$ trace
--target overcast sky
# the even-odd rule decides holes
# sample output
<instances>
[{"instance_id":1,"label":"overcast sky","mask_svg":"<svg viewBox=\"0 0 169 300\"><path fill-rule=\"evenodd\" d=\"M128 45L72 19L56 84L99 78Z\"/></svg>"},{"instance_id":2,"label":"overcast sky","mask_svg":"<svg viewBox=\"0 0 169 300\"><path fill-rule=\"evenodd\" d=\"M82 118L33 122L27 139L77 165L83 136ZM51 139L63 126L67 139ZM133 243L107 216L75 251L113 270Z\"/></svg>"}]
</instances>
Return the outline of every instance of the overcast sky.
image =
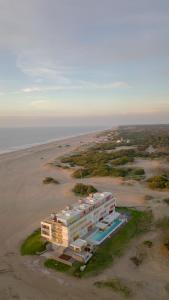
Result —
<instances>
[{"instance_id":1,"label":"overcast sky","mask_svg":"<svg viewBox=\"0 0 169 300\"><path fill-rule=\"evenodd\" d=\"M30 124L38 125L73 124L109 124L169 122L169 0L49 0L0 0L0 126L15 125L24 126Z\"/></svg>"}]
</instances>

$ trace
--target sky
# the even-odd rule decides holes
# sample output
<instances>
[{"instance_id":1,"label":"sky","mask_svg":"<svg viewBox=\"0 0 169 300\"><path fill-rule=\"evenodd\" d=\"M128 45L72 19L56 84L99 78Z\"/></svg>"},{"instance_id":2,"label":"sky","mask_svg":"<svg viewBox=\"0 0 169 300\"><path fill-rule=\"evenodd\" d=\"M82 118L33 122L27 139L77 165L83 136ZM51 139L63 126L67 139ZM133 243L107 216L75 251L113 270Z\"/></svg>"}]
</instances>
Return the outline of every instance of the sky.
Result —
<instances>
[{"instance_id":1,"label":"sky","mask_svg":"<svg viewBox=\"0 0 169 300\"><path fill-rule=\"evenodd\" d=\"M0 0L0 127L10 126L51 125L109 125L143 123L169 123L169 0L163 0L45 0Z\"/></svg>"}]
</instances>

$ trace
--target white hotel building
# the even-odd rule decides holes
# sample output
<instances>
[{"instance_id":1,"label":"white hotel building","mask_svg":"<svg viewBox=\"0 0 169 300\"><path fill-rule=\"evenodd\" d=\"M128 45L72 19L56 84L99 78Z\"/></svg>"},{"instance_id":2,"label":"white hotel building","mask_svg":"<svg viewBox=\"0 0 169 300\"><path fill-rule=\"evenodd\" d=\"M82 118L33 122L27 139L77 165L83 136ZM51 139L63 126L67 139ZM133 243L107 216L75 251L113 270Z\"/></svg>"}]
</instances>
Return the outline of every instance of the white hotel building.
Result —
<instances>
[{"instance_id":1,"label":"white hotel building","mask_svg":"<svg viewBox=\"0 0 169 300\"><path fill-rule=\"evenodd\" d=\"M115 211L116 202L116 198L109 192L105 192L101 193L97 193L93 194L82 200L81 200L76 204L61 211L57 213L51 214L51 216L45 220L41 222L41 233L42 237L49 241L54 245L59 246L66 248L72 249L77 252L84 252L85 247L90 244L99 244L118 227L123 223L122 219L116 226L116 223L112 231L111 228L112 224L120 217L119 213ZM94 240L94 235L96 232L98 236L99 231L102 235L105 230L105 237L102 237L100 241ZM106 233L107 227L109 235Z\"/></svg>"}]
</instances>

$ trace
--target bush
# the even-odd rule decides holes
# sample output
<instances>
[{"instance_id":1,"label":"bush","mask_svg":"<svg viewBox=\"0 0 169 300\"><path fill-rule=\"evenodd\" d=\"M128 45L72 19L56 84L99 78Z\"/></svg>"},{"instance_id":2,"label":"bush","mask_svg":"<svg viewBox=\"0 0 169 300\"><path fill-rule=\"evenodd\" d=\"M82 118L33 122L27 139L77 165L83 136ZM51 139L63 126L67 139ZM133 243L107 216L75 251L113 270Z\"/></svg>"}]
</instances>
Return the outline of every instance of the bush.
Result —
<instances>
[{"instance_id":1,"label":"bush","mask_svg":"<svg viewBox=\"0 0 169 300\"><path fill-rule=\"evenodd\" d=\"M45 184L49 184L51 183L60 184L58 183L60 182L55 179L51 177L45 177L43 180L44 185Z\"/></svg>"},{"instance_id":2,"label":"bush","mask_svg":"<svg viewBox=\"0 0 169 300\"><path fill-rule=\"evenodd\" d=\"M143 262L146 256L146 252L141 250L142 251L140 251L134 256L129 259L136 265L134 266L140 266Z\"/></svg>"},{"instance_id":3,"label":"bush","mask_svg":"<svg viewBox=\"0 0 169 300\"><path fill-rule=\"evenodd\" d=\"M135 160L133 159L135 158L131 157L124 156L113 160L112 163L114 165L123 165L129 163L129 162L133 162Z\"/></svg>"},{"instance_id":4,"label":"bush","mask_svg":"<svg viewBox=\"0 0 169 300\"><path fill-rule=\"evenodd\" d=\"M152 200L154 197L152 195L148 195L148 194L144 196L144 199L147 200Z\"/></svg>"},{"instance_id":5,"label":"bush","mask_svg":"<svg viewBox=\"0 0 169 300\"><path fill-rule=\"evenodd\" d=\"M80 178L89 177L90 173L91 172L87 169L79 169L73 172L73 177L76 178Z\"/></svg>"},{"instance_id":6,"label":"bush","mask_svg":"<svg viewBox=\"0 0 169 300\"><path fill-rule=\"evenodd\" d=\"M90 185L85 185L81 183L77 183L73 189L73 192L78 195L82 195L85 196L90 194L93 193L97 192L97 190L94 186Z\"/></svg>"},{"instance_id":7,"label":"bush","mask_svg":"<svg viewBox=\"0 0 169 300\"><path fill-rule=\"evenodd\" d=\"M167 249L169 252L169 236L168 238L166 238L165 242L164 240L164 245Z\"/></svg>"},{"instance_id":8,"label":"bush","mask_svg":"<svg viewBox=\"0 0 169 300\"><path fill-rule=\"evenodd\" d=\"M153 245L152 241L147 240L142 243L149 248L151 248Z\"/></svg>"},{"instance_id":9,"label":"bush","mask_svg":"<svg viewBox=\"0 0 169 300\"><path fill-rule=\"evenodd\" d=\"M167 176L166 175L162 175L160 176L156 176L149 178L147 182L148 182L149 187L153 189L165 189L169 188L169 180Z\"/></svg>"},{"instance_id":10,"label":"bush","mask_svg":"<svg viewBox=\"0 0 169 300\"><path fill-rule=\"evenodd\" d=\"M133 170L133 174L136 175L144 175L145 173L144 169L142 168L137 168Z\"/></svg>"},{"instance_id":11,"label":"bush","mask_svg":"<svg viewBox=\"0 0 169 300\"><path fill-rule=\"evenodd\" d=\"M169 198L166 198L162 200L164 201L164 202L169 205Z\"/></svg>"}]
</instances>

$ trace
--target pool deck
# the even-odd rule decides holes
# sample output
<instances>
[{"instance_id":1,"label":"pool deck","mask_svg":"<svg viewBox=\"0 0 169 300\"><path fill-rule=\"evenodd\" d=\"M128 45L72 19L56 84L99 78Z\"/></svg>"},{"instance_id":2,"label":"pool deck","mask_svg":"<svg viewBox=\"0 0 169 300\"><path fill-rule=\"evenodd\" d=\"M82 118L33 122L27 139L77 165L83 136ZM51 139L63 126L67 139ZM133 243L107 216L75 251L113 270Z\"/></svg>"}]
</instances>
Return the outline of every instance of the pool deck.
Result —
<instances>
[{"instance_id":1,"label":"pool deck","mask_svg":"<svg viewBox=\"0 0 169 300\"><path fill-rule=\"evenodd\" d=\"M99 230L98 228L96 229L86 237L86 240L91 243L95 245L99 245L105 240L114 232L118 229L125 223L127 222L127 218L123 216L123 219L122 216L120 216L119 215L118 220L120 218L120 223L118 223L110 232L109 230L112 225L111 226L107 226L107 229L105 231L105 235L100 240L94 239L94 235L99 234ZM100 235L103 235L104 233L104 231L100 231ZM115 220L113 221L115 222L117 219ZM107 233L106 235L106 231L108 231Z\"/></svg>"}]
</instances>

